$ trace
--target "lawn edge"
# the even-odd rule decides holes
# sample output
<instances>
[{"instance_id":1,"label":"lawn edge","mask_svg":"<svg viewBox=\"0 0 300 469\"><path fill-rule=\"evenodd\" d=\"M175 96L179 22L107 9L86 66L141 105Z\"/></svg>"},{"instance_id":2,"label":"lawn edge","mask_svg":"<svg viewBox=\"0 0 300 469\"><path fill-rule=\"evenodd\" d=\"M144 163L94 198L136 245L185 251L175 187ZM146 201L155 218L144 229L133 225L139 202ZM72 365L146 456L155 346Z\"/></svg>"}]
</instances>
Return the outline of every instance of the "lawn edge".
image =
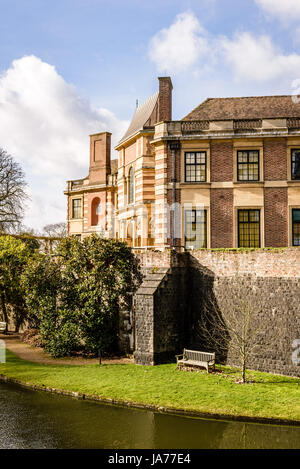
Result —
<instances>
[{"instance_id":1,"label":"lawn edge","mask_svg":"<svg viewBox=\"0 0 300 469\"><path fill-rule=\"evenodd\" d=\"M5 382L15 384L25 388L31 389L37 391L42 391L66 396L78 399L99 402L107 404L140 409L149 410L162 413L173 414L189 417L195 417L213 420L225 420L249 423L267 424L293 426L300 426L300 420L295 420L279 418L261 417L250 416L242 415L222 414L192 410L188 410L180 408L168 407L129 401L101 397L101 396L85 394L77 391L70 391L57 388L53 388L48 386L42 386L30 383L8 376L4 374L0 374L0 382Z\"/></svg>"}]
</instances>

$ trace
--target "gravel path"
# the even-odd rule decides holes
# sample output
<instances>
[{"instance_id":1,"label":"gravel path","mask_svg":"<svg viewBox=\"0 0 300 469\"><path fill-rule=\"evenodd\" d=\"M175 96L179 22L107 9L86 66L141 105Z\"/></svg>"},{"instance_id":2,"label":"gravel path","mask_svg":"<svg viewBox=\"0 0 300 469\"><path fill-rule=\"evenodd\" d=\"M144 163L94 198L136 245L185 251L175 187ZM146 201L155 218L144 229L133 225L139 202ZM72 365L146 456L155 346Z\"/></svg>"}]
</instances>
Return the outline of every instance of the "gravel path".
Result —
<instances>
[{"instance_id":1,"label":"gravel path","mask_svg":"<svg viewBox=\"0 0 300 469\"><path fill-rule=\"evenodd\" d=\"M28 361L41 363L42 364L74 365L86 365L95 364L99 362L97 358L89 358L75 357L59 358L57 359L53 358L48 354L41 348L32 346L21 341L18 334L10 334L8 335L0 334L0 339L5 340L6 348L21 358ZM114 357L109 359L102 359L102 364L124 364L133 363L133 359L127 358Z\"/></svg>"}]
</instances>

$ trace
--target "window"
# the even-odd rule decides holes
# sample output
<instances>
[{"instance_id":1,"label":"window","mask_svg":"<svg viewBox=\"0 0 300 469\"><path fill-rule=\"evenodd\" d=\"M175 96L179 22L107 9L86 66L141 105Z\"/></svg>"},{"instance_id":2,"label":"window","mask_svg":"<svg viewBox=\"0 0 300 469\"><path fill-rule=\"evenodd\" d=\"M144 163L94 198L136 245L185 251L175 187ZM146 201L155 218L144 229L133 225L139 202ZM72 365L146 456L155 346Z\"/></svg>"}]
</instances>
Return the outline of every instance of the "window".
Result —
<instances>
[{"instance_id":1,"label":"window","mask_svg":"<svg viewBox=\"0 0 300 469\"><path fill-rule=\"evenodd\" d=\"M207 247L207 210L185 210L185 247L188 249L198 249Z\"/></svg>"},{"instance_id":2,"label":"window","mask_svg":"<svg viewBox=\"0 0 300 469\"><path fill-rule=\"evenodd\" d=\"M100 220L100 216L99 216L101 212L100 198L99 197L95 197L92 201L91 208L91 225L94 226L98 225L98 224Z\"/></svg>"},{"instance_id":3,"label":"window","mask_svg":"<svg viewBox=\"0 0 300 469\"><path fill-rule=\"evenodd\" d=\"M185 152L185 182L206 182L206 152L204 151L202 152Z\"/></svg>"},{"instance_id":4,"label":"window","mask_svg":"<svg viewBox=\"0 0 300 469\"><path fill-rule=\"evenodd\" d=\"M128 174L128 204L132 204L134 201L134 172L132 167L131 167Z\"/></svg>"},{"instance_id":5,"label":"window","mask_svg":"<svg viewBox=\"0 0 300 469\"><path fill-rule=\"evenodd\" d=\"M300 149L294 149L292 150L291 159L291 166L292 180L300 180Z\"/></svg>"},{"instance_id":6,"label":"window","mask_svg":"<svg viewBox=\"0 0 300 469\"><path fill-rule=\"evenodd\" d=\"M260 210L238 210L238 247L260 247Z\"/></svg>"},{"instance_id":7,"label":"window","mask_svg":"<svg viewBox=\"0 0 300 469\"><path fill-rule=\"evenodd\" d=\"M81 199L72 199L72 218L77 219L81 218L82 215L80 214L82 213L81 206Z\"/></svg>"},{"instance_id":8,"label":"window","mask_svg":"<svg viewBox=\"0 0 300 469\"><path fill-rule=\"evenodd\" d=\"M237 151L237 181L259 181L259 150L248 150L246 151Z\"/></svg>"},{"instance_id":9,"label":"window","mask_svg":"<svg viewBox=\"0 0 300 469\"><path fill-rule=\"evenodd\" d=\"M293 246L300 246L300 209L292 209L292 242Z\"/></svg>"}]
</instances>

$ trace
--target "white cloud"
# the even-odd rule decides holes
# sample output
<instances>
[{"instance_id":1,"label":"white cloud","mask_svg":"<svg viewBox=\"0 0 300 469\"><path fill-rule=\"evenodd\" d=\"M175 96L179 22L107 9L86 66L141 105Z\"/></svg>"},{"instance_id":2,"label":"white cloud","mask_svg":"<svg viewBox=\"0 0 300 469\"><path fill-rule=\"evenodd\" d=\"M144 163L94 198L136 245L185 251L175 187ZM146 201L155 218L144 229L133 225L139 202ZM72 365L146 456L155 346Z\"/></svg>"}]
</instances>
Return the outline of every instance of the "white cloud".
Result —
<instances>
[{"instance_id":1,"label":"white cloud","mask_svg":"<svg viewBox=\"0 0 300 469\"><path fill-rule=\"evenodd\" d=\"M282 20L286 21L287 20L300 20L300 0L255 0L256 4L266 13L271 16L277 17Z\"/></svg>"},{"instance_id":2,"label":"white cloud","mask_svg":"<svg viewBox=\"0 0 300 469\"><path fill-rule=\"evenodd\" d=\"M237 33L233 38L209 35L201 26L193 12L188 11L177 16L173 24L167 29L162 29L151 39L149 47L149 56L156 64L159 71L173 74L190 68L193 76L210 77L215 73L220 73L229 65L229 70L234 80L256 83L264 83L284 80L284 86L289 86L291 81L300 76L300 55L296 53L285 54L275 45L269 36L256 36L248 32ZM266 4L273 3L266 0L256 0ZM297 0L297 4L300 12L300 0ZM277 3L275 0L275 8Z\"/></svg>"},{"instance_id":3,"label":"white cloud","mask_svg":"<svg viewBox=\"0 0 300 469\"><path fill-rule=\"evenodd\" d=\"M104 108L93 109L89 102L80 97L73 86L67 83L57 72L54 67L34 56L26 56L13 62L11 67L0 78L0 145L17 159L25 169L27 178L31 186L30 190L32 199L25 221L26 225L40 228L49 223L64 220L66 216L66 201L63 192L66 180L74 178L81 178L87 175L89 156L89 134L106 130L113 132L113 144L120 138L128 126L128 122L119 121L113 113Z\"/></svg>"},{"instance_id":4,"label":"white cloud","mask_svg":"<svg viewBox=\"0 0 300 469\"><path fill-rule=\"evenodd\" d=\"M149 55L151 60L156 63L157 67L160 72L173 73L184 71L198 60L200 56L206 53L208 49L206 34L193 12L187 11L176 16L174 23L169 28L165 28L159 31L151 40L149 46Z\"/></svg>"},{"instance_id":5,"label":"white cloud","mask_svg":"<svg viewBox=\"0 0 300 469\"><path fill-rule=\"evenodd\" d=\"M257 82L270 82L283 79L286 81L300 77L300 55L294 53L286 55L276 48L268 36L255 37L249 33L245 32L236 35L232 40L224 38L219 41L220 50L223 52L225 61L232 67L233 75L236 81Z\"/></svg>"}]
</instances>

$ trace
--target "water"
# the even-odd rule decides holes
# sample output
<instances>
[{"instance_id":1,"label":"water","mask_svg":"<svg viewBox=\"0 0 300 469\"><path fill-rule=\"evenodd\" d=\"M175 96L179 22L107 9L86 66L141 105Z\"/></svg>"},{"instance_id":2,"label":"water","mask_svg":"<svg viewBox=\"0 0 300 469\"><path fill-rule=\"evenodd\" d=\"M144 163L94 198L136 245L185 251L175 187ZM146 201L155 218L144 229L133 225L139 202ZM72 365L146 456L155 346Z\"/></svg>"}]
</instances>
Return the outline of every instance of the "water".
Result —
<instances>
[{"instance_id":1,"label":"water","mask_svg":"<svg viewBox=\"0 0 300 469\"><path fill-rule=\"evenodd\" d=\"M204 448L300 448L300 427L277 426L218 421L169 415L85 401L43 392L34 391L10 384L0 383L0 448L104 448L111 449L148 448L152 449L167 448L177 449Z\"/></svg>"}]
</instances>

